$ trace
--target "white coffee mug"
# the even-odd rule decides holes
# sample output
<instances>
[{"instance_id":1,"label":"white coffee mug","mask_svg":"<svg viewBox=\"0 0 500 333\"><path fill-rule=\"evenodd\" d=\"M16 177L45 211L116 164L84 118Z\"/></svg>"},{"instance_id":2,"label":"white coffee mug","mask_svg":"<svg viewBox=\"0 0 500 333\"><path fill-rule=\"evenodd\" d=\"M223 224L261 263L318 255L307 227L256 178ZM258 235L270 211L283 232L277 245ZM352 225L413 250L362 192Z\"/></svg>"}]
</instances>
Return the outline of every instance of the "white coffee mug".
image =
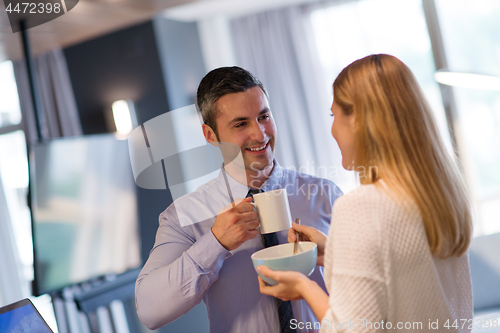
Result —
<instances>
[{"instance_id":1,"label":"white coffee mug","mask_svg":"<svg viewBox=\"0 0 500 333\"><path fill-rule=\"evenodd\" d=\"M251 204L255 207L260 223L260 230L261 234L265 234L290 229L292 221L288 198L286 189L280 189L272 191L266 192L253 195L254 202Z\"/></svg>"}]
</instances>

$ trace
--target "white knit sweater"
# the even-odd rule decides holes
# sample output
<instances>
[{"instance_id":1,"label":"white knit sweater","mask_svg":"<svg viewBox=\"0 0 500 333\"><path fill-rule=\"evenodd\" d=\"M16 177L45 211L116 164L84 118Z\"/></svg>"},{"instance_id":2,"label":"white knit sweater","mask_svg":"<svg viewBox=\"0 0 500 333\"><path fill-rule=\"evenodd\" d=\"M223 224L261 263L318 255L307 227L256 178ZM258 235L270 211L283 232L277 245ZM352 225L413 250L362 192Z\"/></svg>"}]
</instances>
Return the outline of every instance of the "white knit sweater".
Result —
<instances>
[{"instance_id":1,"label":"white knit sweater","mask_svg":"<svg viewBox=\"0 0 500 333\"><path fill-rule=\"evenodd\" d=\"M457 258L438 259L431 254L422 218L416 208L407 209L394 201L380 188L374 185L364 185L340 198L334 204L332 220L325 252L325 280L329 295L330 308L323 319L321 332L392 332L397 331L412 332L471 332L467 328L472 322L472 288L467 254ZM458 318L458 329L451 327ZM450 328L445 327L448 319Z\"/></svg>"}]
</instances>

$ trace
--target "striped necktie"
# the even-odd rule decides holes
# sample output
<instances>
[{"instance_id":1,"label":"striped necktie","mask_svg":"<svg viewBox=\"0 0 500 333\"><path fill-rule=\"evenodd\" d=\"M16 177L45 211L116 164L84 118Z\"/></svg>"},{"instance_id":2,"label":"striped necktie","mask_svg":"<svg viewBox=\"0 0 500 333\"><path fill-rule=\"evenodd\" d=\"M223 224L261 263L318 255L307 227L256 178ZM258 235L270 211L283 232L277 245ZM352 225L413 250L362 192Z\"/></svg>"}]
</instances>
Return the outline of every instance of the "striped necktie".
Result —
<instances>
[{"instance_id":1,"label":"striped necktie","mask_svg":"<svg viewBox=\"0 0 500 333\"><path fill-rule=\"evenodd\" d=\"M295 333L296 331L295 329L291 329L290 322L293 318L293 313L291 303L290 301L282 301L281 299L275 298L277 306L280 325L280 333ZM279 244L277 233L273 232L274 233L263 234L262 237L265 248L277 245ZM250 189L247 195L247 197L260 193L265 192L260 189Z\"/></svg>"}]
</instances>

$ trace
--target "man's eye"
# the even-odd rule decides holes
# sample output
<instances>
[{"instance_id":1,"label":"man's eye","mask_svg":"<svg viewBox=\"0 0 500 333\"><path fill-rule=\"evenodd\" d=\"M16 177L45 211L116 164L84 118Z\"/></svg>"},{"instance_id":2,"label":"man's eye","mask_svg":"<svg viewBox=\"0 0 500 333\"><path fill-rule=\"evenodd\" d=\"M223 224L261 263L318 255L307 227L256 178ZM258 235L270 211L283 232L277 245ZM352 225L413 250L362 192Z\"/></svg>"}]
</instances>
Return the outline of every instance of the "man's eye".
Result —
<instances>
[{"instance_id":1,"label":"man's eye","mask_svg":"<svg viewBox=\"0 0 500 333\"><path fill-rule=\"evenodd\" d=\"M243 122L241 123L239 123L234 126L236 128L238 128L243 126L247 123Z\"/></svg>"},{"instance_id":2,"label":"man's eye","mask_svg":"<svg viewBox=\"0 0 500 333\"><path fill-rule=\"evenodd\" d=\"M270 117L269 114L266 114L262 116L261 117L260 119L262 120L271 118Z\"/></svg>"}]
</instances>

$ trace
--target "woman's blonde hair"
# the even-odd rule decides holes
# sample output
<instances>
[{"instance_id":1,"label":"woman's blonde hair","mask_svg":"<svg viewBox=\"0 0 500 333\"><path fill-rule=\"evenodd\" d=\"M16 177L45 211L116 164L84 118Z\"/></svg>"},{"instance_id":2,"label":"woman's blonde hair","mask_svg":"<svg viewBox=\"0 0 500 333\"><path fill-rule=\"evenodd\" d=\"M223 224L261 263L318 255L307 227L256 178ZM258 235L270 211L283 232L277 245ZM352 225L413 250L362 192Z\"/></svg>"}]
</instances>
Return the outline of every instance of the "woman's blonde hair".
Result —
<instances>
[{"instance_id":1,"label":"woman's blonde hair","mask_svg":"<svg viewBox=\"0 0 500 333\"><path fill-rule=\"evenodd\" d=\"M381 178L398 198L416 204L423 219L431 251L436 256L442 258L461 255L466 252L470 243L472 230L472 220L470 202L467 188L461 173L446 151L433 118L431 110L413 74L405 64L393 56L382 54L366 56L352 63L341 72L333 84L334 100L342 109L345 115L354 114L356 127L355 140L355 167L367 171L359 173L361 184L372 184Z\"/></svg>"}]
</instances>

